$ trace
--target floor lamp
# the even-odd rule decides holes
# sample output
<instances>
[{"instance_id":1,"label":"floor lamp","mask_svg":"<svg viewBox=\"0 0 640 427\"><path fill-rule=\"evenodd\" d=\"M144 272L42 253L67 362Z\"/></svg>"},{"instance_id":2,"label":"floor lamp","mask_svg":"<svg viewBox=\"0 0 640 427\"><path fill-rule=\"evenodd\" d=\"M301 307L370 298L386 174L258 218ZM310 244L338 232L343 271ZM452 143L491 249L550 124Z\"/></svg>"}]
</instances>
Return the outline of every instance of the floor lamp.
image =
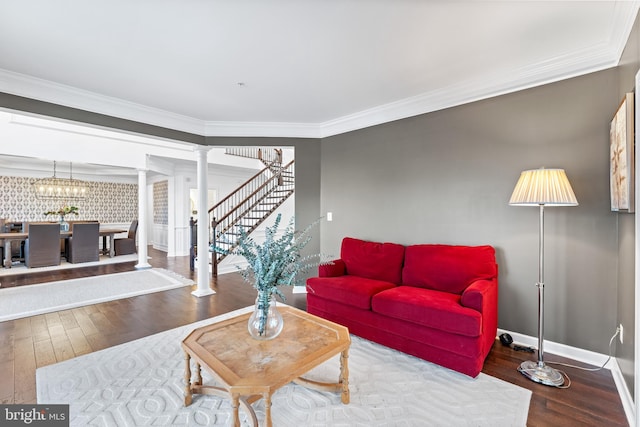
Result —
<instances>
[{"instance_id":1,"label":"floor lamp","mask_svg":"<svg viewBox=\"0 0 640 427\"><path fill-rule=\"evenodd\" d=\"M546 365L543 360L544 309L544 206L575 206L579 204L563 169L548 169L542 168L540 169L523 171L516 185L510 200L509 204L515 206L539 206L539 264L537 288L539 309L538 316L538 362L526 361L521 364L518 369L522 374L533 381L550 386L560 386L565 382L561 373L555 369Z\"/></svg>"}]
</instances>

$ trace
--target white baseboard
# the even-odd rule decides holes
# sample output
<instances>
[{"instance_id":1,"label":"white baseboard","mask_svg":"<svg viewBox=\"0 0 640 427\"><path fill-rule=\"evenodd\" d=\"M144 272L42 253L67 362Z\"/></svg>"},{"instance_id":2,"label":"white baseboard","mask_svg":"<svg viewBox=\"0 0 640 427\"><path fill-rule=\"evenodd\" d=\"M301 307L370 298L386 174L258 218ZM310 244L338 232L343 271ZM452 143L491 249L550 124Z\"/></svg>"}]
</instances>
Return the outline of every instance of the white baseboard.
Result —
<instances>
[{"instance_id":1,"label":"white baseboard","mask_svg":"<svg viewBox=\"0 0 640 427\"><path fill-rule=\"evenodd\" d=\"M603 354L570 346L554 342L544 339L544 352L554 354L597 366L601 366L609 356ZM512 336L514 343L537 348L538 342L538 338L518 333L500 329L498 329L498 334L507 333ZM611 363L604 367L607 369L611 369Z\"/></svg>"},{"instance_id":2,"label":"white baseboard","mask_svg":"<svg viewBox=\"0 0 640 427\"><path fill-rule=\"evenodd\" d=\"M168 246L165 244L161 244L153 243L152 245L153 249L159 250L164 252L168 252Z\"/></svg>"},{"instance_id":3,"label":"white baseboard","mask_svg":"<svg viewBox=\"0 0 640 427\"><path fill-rule=\"evenodd\" d=\"M621 400L629 425L634 426L636 425L635 406L634 400L626 384L618 363L616 359L612 359L612 365L611 370L613 378L620 396Z\"/></svg>"},{"instance_id":4,"label":"white baseboard","mask_svg":"<svg viewBox=\"0 0 640 427\"><path fill-rule=\"evenodd\" d=\"M225 274L237 272L247 268L248 263L246 261L240 262L234 264L225 262L225 259L222 263L218 264L218 274ZM197 267L198 269L197 257L194 261L194 266L197 271ZM209 262L209 271L212 272L212 266Z\"/></svg>"},{"instance_id":5,"label":"white baseboard","mask_svg":"<svg viewBox=\"0 0 640 427\"><path fill-rule=\"evenodd\" d=\"M549 353L597 366L602 366L609 356L607 355L562 344L544 340L544 349L545 353ZM611 371L617 389L628 421L630 426L635 426L635 406L633 398L627 386L617 361L613 356L604 368ZM498 334L507 333L512 336L514 343L535 348L538 346L538 338L505 330L498 329Z\"/></svg>"}]
</instances>

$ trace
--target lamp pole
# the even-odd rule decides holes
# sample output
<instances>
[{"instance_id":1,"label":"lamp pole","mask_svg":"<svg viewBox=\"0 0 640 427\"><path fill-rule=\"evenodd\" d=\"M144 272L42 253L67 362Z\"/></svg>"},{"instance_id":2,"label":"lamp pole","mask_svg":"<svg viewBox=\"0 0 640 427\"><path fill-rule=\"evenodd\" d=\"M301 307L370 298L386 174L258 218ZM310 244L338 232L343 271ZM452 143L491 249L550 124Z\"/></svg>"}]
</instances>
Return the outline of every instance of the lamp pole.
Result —
<instances>
[{"instance_id":1,"label":"lamp pole","mask_svg":"<svg viewBox=\"0 0 640 427\"><path fill-rule=\"evenodd\" d=\"M546 385L558 387L564 385L564 377L559 371L545 364L543 359L544 355L544 290L544 203L539 203L539 262L538 281L536 285L538 288L538 352L537 363L532 361L523 361L517 370L533 381Z\"/></svg>"},{"instance_id":2,"label":"lamp pole","mask_svg":"<svg viewBox=\"0 0 640 427\"><path fill-rule=\"evenodd\" d=\"M544 204L539 204L539 262L538 281L537 285L538 289L538 309L539 311L538 316L539 320L538 327L538 366L544 366L543 357L544 315Z\"/></svg>"}]
</instances>

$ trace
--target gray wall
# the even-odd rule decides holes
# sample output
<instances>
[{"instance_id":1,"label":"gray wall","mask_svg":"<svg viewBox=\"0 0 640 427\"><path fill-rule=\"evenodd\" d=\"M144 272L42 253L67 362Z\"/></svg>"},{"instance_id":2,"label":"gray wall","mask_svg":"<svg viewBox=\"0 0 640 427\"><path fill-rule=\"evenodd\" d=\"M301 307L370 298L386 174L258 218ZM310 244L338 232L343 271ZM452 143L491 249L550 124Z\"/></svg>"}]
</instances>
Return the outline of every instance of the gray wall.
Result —
<instances>
[{"instance_id":1,"label":"gray wall","mask_svg":"<svg viewBox=\"0 0 640 427\"><path fill-rule=\"evenodd\" d=\"M322 251L337 254L343 236L402 243L490 244L496 247L499 266L499 328L537 336L538 208L510 207L508 201L521 171L542 166L565 168L580 204L576 207L546 208L546 221L546 339L602 353L608 353L608 342L617 325L617 289L618 263L617 214L610 212L609 195L608 126L618 103L618 71L613 69L495 98L328 138L322 141L321 182L322 212L333 211L334 222L323 224L321 239Z\"/></svg>"}]
</instances>

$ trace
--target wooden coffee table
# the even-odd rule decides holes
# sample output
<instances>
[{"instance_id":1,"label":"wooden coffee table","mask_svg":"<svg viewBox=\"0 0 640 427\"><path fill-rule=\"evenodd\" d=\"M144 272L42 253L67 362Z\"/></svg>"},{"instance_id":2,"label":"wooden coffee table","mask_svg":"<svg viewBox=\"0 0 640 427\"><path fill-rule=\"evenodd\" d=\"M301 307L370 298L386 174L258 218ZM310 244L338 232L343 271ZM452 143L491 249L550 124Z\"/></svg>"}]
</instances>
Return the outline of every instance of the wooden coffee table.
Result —
<instances>
[{"instance_id":1,"label":"wooden coffee table","mask_svg":"<svg viewBox=\"0 0 640 427\"><path fill-rule=\"evenodd\" d=\"M243 407L257 427L258 421L252 403L263 397L265 406L265 425L271 427L271 397L276 390L292 381L310 388L323 391L340 392L342 402L347 405L350 399L348 383L348 353L350 341L348 328L291 307L280 305L279 309L284 319L284 328L279 336L269 341L262 341L252 338L247 329L247 323L251 313L240 315L230 319L195 329L183 340L182 345L185 355L185 406L192 404L192 394L215 395L230 398L232 403L234 426L240 426L239 407ZM325 383L302 378L305 373L340 353L340 373L337 383ZM201 367L206 369L222 386L202 385ZM195 360L195 379L192 383L191 358Z\"/></svg>"}]
</instances>

